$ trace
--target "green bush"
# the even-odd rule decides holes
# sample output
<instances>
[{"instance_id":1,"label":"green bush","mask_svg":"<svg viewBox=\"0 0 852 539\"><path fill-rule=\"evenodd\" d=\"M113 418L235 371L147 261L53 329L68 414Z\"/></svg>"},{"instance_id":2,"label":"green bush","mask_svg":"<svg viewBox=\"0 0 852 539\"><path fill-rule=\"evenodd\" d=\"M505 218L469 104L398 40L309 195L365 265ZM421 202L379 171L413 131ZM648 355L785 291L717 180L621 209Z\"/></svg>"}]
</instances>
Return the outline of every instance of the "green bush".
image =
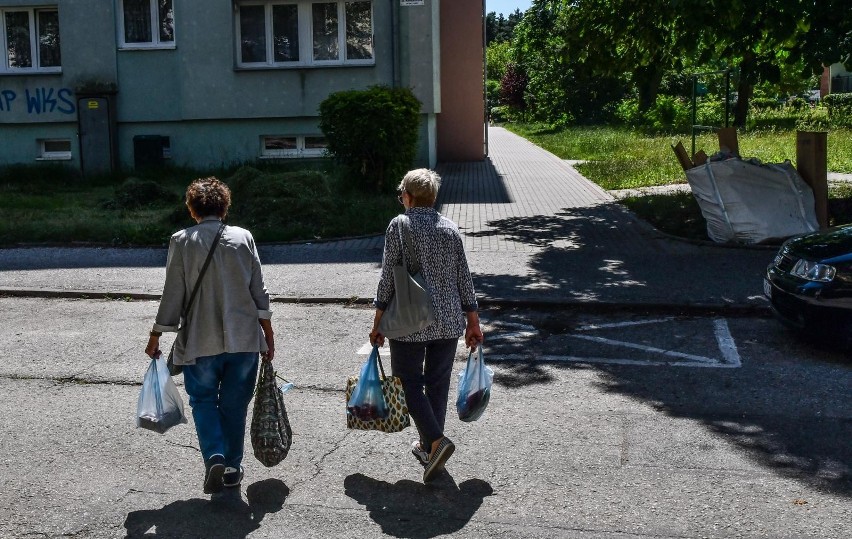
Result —
<instances>
[{"instance_id":1,"label":"green bush","mask_svg":"<svg viewBox=\"0 0 852 539\"><path fill-rule=\"evenodd\" d=\"M178 197L176 193L153 180L130 177L114 189L114 196L110 199L103 201L102 206L107 209L129 210L153 206L159 206L174 203Z\"/></svg>"},{"instance_id":2,"label":"green bush","mask_svg":"<svg viewBox=\"0 0 852 539\"><path fill-rule=\"evenodd\" d=\"M416 155L420 118L421 104L409 88L392 88L384 86L375 86L368 89L339 92L329 95L320 105L320 127L327 139L329 153L342 163L351 179L358 185L380 191L393 189L397 182L411 166Z\"/></svg>"},{"instance_id":3,"label":"green bush","mask_svg":"<svg viewBox=\"0 0 852 539\"><path fill-rule=\"evenodd\" d=\"M332 213L334 208L331 189L326 175L321 172L312 170L285 172L273 172L265 173L251 167L243 167L224 180L230 187L232 192L232 206L229 212L229 222L243 226L262 236L267 231L273 230L289 237L308 236L312 234L324 235L322 228L317 225L325 221L325 215Z\"/></svg>"},{"instance_id":4,"label":"green bush","mask_svg":"<svg viewBox=\"0 0 852 539\"><path fill-rule=\"evenodd\" d=\"M754 109L777 109L781 108L781 103L778 102L778 100L770 97L755 97L750 100L749 105Z\"/></svg>"},{"instance_id":5,"label":"green bush","mask_svg":"<svg viewBox=\"0 0 852 539\"><path fill-rule=\"evenodd\" d=\"M486 105L488 111L496 107L500 106L500 81L490 80L486 80Z\"/></svg>"},{"instance_id":6,"label":"green bush","mask_svg":"<svg viewBox=\"0 0 852 539\"><path fill-rule=\"evenodd\" d=\"M829 124L833 127L852 127L852 93L840 93L836 94L830 94L824 97L822 101L826 107L829 120Z\"/></svg>"}]
</instances>

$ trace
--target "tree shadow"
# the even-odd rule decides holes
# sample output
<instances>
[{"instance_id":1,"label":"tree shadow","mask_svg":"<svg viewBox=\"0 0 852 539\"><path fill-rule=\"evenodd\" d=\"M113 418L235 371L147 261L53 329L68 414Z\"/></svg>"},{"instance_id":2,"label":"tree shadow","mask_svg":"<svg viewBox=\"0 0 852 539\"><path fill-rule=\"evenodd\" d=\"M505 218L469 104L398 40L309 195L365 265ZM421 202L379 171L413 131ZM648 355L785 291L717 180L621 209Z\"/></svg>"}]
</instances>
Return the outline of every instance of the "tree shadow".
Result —
<instances>
[{"instance_id":1,"label":"tree shadow","mask_svg":"<svg viewBox=\"0 0 852 539\"><path fill-rule=\"evenodd\" d=\"M711 304L725 305L733 303L766 306L766 301L762 298L761 277L774 252L767 250L738 250L735 255L725 248L662 240L617 203L605 203L592 207L568 208L553 216L514 217L488 222L489 229L467 234L474 237L495 236L536 248L529 257L526 275L478 272L475 281L478 293L494 299L561 300L610 302L657 303L668 296L672 303Z\"/></svg>"},{"instance_id":2,"label":"tree shadow","mask_svg":"<svg viewBox=\"0 0 852 539\"><path fill-rule=\"evenodd\" d=\"M496 359L490 363L496 367L495 384L507 388L546 387L558 378L553 372L591 370L598 373L597 387L604 393L621 395L645 404L660 414L697 423L713 435L695 441L677 438L676 447L662 437L658 448L650 442L657 434L653 430L666 428L659 422L627 424L625 436L638 453L637 460L650 459L652 465L684 464L679 459L686 459L692 465L726 468L732 465L724 453L732 452L777 476L801 483L822 492L852 497L852 394L852 365L847 352L841 349L813 349L811 344L796 339L774 320L766 320L766 330L761 330L760 337L749 334L739 335L735 326L731 328L743 361L739 368L674 367L572 362L547 362L534 360L543 348L536 348L536 342L552 349L555 342L566 343L565 355L607 357L607 350L572 349L564 334L549 334L546 330L527 336L526 352L513 355L510 361ZM776 363L782 356L802 359ZM574 313L566 313L568 328ZM622 350L615 348L616 357L623 357ZM706 354L712 358L715 351L708 349ZM640 352L630 351L630 357L636 357ZM564 316L560 310L553 317ZM624 342L634 342L627 335Z\"/></svg>"},{"instance_id":3,"label":"tree shadow","mask_svg":"<svg viewBox=\"0 0 852 539\"><path fill-rule=\"evenodd\" d=\"M265 515L277 512L281 509L290 491L284 483L277 479L267 479L252 484L246 490L246 500L243 500L239 488L227 489L218 495L214 495L211 500L200 499L182 500L171 503L158 510L142 510L129 513L124 523L127 533L125 538L164 537L200 538L209 539L243 539L258 528Z\"/></svg>"},{"instance_id":4,"label":"tree shadow","mask_svg":"<svg viewBox=\"0 0 852 539\"><path fill-rule=\"evenodd\" d=\"M490 484L479 479L470 479L457 486L451 475L445 470L437 479L428 485L408 480L401 480L394 484L374 479L359 473L350 475L344 481L345 493L367 509L372 519L381 526L383 533L399 538L426 539L458 532L468 523L487 497L494 493Z\"/></svg>"},{"instance_id":5,"label":"tree shadow","mask_svg":"<svg viewBox=\"0 0 852 539\"><path fill-rule=\"evenodd\" d=\"M719 438L752 461L780 476L796 480L823 492L852 497L852 423L848 389L852 383L852 367L811 363L794 374L760 366L737 369L709 369L594 366L602 375L601 387L607 392L615 392L640 399L666 415L698 421ZM697 459L707 448L697 443L692 449Z\"/></svg>"}]
</instances>

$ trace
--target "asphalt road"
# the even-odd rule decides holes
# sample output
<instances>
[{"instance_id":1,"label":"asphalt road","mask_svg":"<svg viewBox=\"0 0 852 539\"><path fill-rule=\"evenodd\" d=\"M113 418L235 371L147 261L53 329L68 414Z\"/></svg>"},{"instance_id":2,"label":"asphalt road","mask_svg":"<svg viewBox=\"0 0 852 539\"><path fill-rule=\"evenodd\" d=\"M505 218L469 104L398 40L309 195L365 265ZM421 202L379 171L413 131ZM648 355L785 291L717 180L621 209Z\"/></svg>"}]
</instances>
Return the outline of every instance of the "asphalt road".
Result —
<instances>
[{"instance_id":1,"label":"asphalt road","mask_svg":"<svg viewBox=\"0 0 852 539\"><path fill-rule=\"evenodd\" d=\"M450 409L447 431L458 447L444 476L426 487L420 481L422 470L407 450L415 431L392 434L346 431L343 400L345 378L359 369L372 315L367 308L335 305L278 305L274 320L278 341L277 369L297 385L285 398L296 439L289 457L275 468L263 468L246 449L246 476L240 495L209 500L201 491L202 468L191 421L160 435L134 428L134 411L146 362L142 352L157 303L146 301L0 298L0 344L7 354L0 366L0 471L5 485L0 494L0 537L407 537L476 537L667 538L700 537L847 538L852 536L852 364L843 352L815 348L792 337L769 318L699 318L657 313L485 310L486 357L496 372L492 401L480 422L461 423ZM457 370L466 356L459 348Z\"/></svg>"}]
</instances>

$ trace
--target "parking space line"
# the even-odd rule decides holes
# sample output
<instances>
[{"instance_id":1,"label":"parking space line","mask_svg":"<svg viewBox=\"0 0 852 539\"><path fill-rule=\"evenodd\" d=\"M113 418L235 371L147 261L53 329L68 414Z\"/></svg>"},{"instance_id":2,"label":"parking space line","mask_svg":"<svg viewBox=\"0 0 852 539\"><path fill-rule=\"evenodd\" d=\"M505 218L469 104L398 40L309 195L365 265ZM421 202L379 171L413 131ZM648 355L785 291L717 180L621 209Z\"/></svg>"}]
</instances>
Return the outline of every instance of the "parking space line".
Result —
<instances>
[{"instance_id":1,"label":"parking space line","mask_svg":"<svg viewBox=\"0 0 852 539\"><path fill-rule=\"evenodd\" d=\"M726 364L737 367L741 367L741 360L735 343L729 329L726 319L715 319L714 324L716 338Z\"/></svg>"},{"instance_id":2,"label":"parking space line","mask_svg":"<svg viewBox=\"0 0 852 539\"><path fill-rule=\"evenodd\" d=\"M717 360L710 358L663 349L624 341L620 341L599 337L584 335L570 335L571 337L616 346L640 350L645 352L656 353L667 356L688 359L701 363L717 363Z\"/></svg>"}]
</instances>

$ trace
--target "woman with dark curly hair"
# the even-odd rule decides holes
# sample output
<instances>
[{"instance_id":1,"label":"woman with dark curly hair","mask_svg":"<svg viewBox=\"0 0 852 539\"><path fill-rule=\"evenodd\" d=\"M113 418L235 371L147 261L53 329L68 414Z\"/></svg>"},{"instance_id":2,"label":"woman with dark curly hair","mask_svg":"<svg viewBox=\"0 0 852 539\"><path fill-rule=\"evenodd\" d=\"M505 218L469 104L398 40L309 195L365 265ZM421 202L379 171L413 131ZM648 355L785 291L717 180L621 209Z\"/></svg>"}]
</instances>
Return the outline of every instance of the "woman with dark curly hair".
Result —
<instances>
[{"instance_id":1,"label":"woman with dark curly hair","mask_svg":"<svg viewBox=\"0 0 852 539\"><path fill-rule=\"evenodd\" d=\"M199 224L176 233L171 237L166 268L166 277L161 301L145 352L151 357L159 356L159 339L163 332L177 332L173 355L174 364L182 366L205 468L204 493L217 493L225 487L239 487L243 474L242 462L247 408L252 396L260 354L265 361L272 361L274 354L274 340L271 322L270 300L264 282L257 250L251 233L247 230L222 223L232 200L228 186L214 177L194 180L187 189L186 202L190 215ZM218 236L218 243L185 319L183 314L212 245Z\"/></svg>"}]
</instances>

